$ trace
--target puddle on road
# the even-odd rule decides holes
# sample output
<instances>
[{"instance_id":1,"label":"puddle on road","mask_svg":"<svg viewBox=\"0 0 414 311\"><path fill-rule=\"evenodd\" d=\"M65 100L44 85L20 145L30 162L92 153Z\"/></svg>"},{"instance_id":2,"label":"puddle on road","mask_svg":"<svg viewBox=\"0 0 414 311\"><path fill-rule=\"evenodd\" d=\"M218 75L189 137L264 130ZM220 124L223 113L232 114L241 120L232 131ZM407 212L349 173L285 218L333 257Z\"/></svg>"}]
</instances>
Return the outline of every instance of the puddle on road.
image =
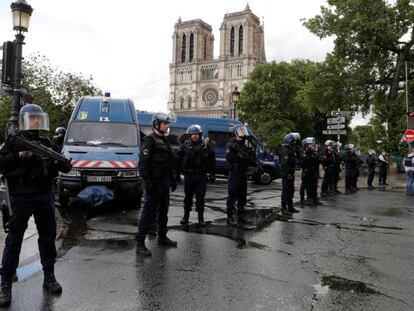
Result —
<instances>
[{"instance_id":1,"label":"puddle on road","mask_svg":"<svg viewBox=\"0 0 414 311\"><path fill-rule=\"evenodd\" d=\"M344 278L336 276L323 276L320 283L311 286L315 289L315 294L322 296L328 294L329 290L346 291L353 292L359 294L382 294L370 287L370 285L363 282L351 280Z\"/></svg>"},{"instance_id":2,"label":"puddle on road","mask_svg":"<svg viewBox=\"0 0 414 311\"><path fill-rule=\"evenodd\" d=\"M381 215L386 216L400 216L404 214L404 211L400 208L386 208L381 214Z\"/></svg>"}]
</instances>

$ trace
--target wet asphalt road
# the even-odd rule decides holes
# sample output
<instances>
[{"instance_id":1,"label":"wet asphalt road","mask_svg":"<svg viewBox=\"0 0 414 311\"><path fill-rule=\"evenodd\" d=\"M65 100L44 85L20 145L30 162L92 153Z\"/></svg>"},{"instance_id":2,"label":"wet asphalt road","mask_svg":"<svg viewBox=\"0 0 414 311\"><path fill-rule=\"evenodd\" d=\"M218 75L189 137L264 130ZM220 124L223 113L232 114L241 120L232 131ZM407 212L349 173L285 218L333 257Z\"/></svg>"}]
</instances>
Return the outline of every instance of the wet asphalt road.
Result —
<instances>
[{"instance_id":1,"label":"wet asphalt road","mask_svg":"<svg viewBox=\"0 0 414 311\"><path fill-rule=\"evenodd\" d=\"M414 201L400 191L362 190L354 195L340 195L326 199L323 205L316 208L306 207L291 218L282 217L277 214L280 203L280 181L269 186L249 185L249 217L258 228L232 228L225 225L224 210L227 185L222 181L208 187L206 219L210 222L208 228L199 228L194 224L184 228L178 224L182 213L182 188L173 195L169 224L171 228L169 236L179 242L178 249L166 249L158 247L153 237L148 244L153 253L152 258L142 258L136 255L134 238L137 222L137 211L103 211L86 213L78 208L66 213L64 236L59 242L59 258L56 268L56 274L64 289L61 297L52 297L42 291L41 284L43 278L37 261L18 269L22 278L13 287L14 299L10 310L414 310L414 224L413 219ZM197 220L194 212L191 220Z\"/></svg>"}]
</instances>

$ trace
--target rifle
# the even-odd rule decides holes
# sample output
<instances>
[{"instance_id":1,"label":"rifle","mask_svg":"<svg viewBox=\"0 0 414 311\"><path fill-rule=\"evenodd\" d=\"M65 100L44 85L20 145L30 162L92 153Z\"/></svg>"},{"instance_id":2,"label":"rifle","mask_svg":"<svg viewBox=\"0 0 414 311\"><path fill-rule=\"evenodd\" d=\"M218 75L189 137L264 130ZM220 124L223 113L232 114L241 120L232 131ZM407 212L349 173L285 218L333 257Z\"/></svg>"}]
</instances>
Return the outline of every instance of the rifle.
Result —
<instances>
[{"instance_id":1,"label":"rifle","mask_svg":"<svg viewBox=\"0 0 414 311\"><path fill-rule=\"evenodd\" d=\"M59 153L43 145L37 141L30 141L25 139L14 132L8 135L7 139L10 143L23 149L31 152L42 159L43 167L45 175L48 175L48 170L50 163L50 161L54 161L55 163L59 164L63 167L67 168L68 172L71 168L71 161Z\"/></svg>"},{"instance_id":2,"label":"rifle","mask_svg":"<svg viewBox=\"0 0 414 311\"><path fill-rule=\"evenodd\" d=\"M7 233L11 230L13 224L12 219L13 221L13 211L11 205L11 201L9 193L8 184L6 179L2 175L2 180L5 186L5 194L4 192L5 197L2 202L0 206L2 217L4 232Z\"/></svg>"}]
</instances>

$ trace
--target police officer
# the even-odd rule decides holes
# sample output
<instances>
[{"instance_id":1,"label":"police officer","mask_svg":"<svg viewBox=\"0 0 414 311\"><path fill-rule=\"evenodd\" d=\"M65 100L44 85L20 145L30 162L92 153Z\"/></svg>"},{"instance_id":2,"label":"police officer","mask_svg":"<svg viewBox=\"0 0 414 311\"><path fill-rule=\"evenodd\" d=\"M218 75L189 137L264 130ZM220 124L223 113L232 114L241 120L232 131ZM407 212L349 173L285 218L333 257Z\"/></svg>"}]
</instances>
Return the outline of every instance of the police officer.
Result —
<instances>
[{"instance_id":1,"label":"police officer","mask_svg":"<svg viewBox=\"0 0 414 311\"><path fill-rule=\"evenodd\" d=\"M360 168L362 163L363 163L361 159L360 158L361 153L359 149L357 148L353 148L352 152L354 156L354 158L355 164L352 176L352 186L351 186L354 191L357 191L358 189L357 185L358 179L360 175Z\"/></svg>"},{"instance_id":2,"label":"police officer","mask_svg":"<svg viewBox=\"0 0 414 311\"><path fill-rule=\"evenodd\" d=\"M357 190L352 187L352 180L355 169L357 166L357 160L354 153L353 152L354 145L352 144L346 144L345 147L344 161L345 167L345 186L346 194L349 194L356 191Z\"/></svg>"},{"instance_id":3,"label":"police officer","mask_svg":"<svg viewBox=\"0 0 414 311\"><path fill-rule=\"evenodd\" d=\"M368 168L368 172L367 185L369 190L372 190L376 188L372 184L374 179L375 173L375 169L378 163L376 158L375 157L375 151L373 150L368 150L368 154L366 159L366 163Z\"/></svg>"},{"instance_id":4,"label":"police officer","mask_svg":"<svg viewBox=\"0 0 414 311\"><path fill-rule=\"evenodd\" d=\"M335 142L333 149L335 159L334 168L333 187L333 192L337 194L338 194L342 193L338 190L338 183L340 179L341 165L343 161L343 160L342 156L340 152L340 147L343 145L339 142Z\"/></svg>"},{"instance_id":5,"label":"police officer","mask_svg":"<svg viewBox=\"0 0 414 311\"><path fill-rule=\"evenodd\" d=\"M63 127L57 127L55 131L55 136L53 136L53 142L55 145L60 154L63 148L63 145L66 132L66 129Z\"/></svg>"},{"instance_id":6,"label":"police officer","mask_svg":"<svg viewBox=\"0 0 414 311\"><path fill-rule=\"evenodd\" d=\"M388 155L386 151L383 151L379 157L378 159L379 161L379 185L388 185L386 182L388 170L390 162L389 163Z\"/></svg>"},{"instance_id":7,"label":"police officer","mask_svg":"<svg viewBox=\"0 0 414 311\"><path fill-rule=\"evenodd\" d=\"M25 231L27 227L29 219L33 214L39 236L38 241L39 252L44 274L43 288L50 293L57 294L62 293L62 286L55 280L54 268L56 257L55 239L56 235L56 225L54 201L52 190L53 182L59 171L67 173L71 170L70 162L64 163L49 162L46 169L43 160L30 151L20 148L7 140L0 151L0 171L7 180L9 193L13 210L12 225L6 239L3 253L1 275L0 307L10 305L11 301L12 278L15 274L18 266L20 252ZM41 130L49 131L48 113L43 112L41 107L35 104L27 104L20 109L19 119L20 131L15 134L29 141L36 141L47 147L55 149L50 140L39 135Z\"/></svg>"},{"instance_id":8,"label":"police officer","mask_svg":"<svg viewBox=\"0 0 414 311\"><path fill-rule=\"evenodd\" d=\"M300 198L302 205L305 201L304 197L306 192L307 196L307 200L309 204L315 205L319 204L317 196L317 186L318 178L319 162L319 158L315 150L315 145L316 145L314 137L307 137L302 142L302 149L301 154L299 160L300 165L302 169L302 181L300 189Z\"/></svg>"},{"instance_id":9,"label":"police officer","mask_svg":"<svg viewBox=\"0 0 414 311\"><path fill-rule=\"evenodd\" d=\"M184 190L185 194L184 203L184 215L180 223L184 225L189 223L190 212L192 208L194 194L196 198L196 210L198 213L198 223L201 227L206 225L204 218L204 202L206 191L206 187L207 173L209 173L209 179L212 184L215 180L215 154L210 144L206 143L203 139L202 135L203 133L201 125L192 125L187 128L186 133L190 138L182 144L181 148L178 154L179 158L180 169L184 175Z\"/></svg>"},{"instance_id":10,"label":"police officer","mask_svg":"<svg viewBox=\"0 0 414 311\"><path fill-rule=\"evenodd\" d=\"M282 186L282 190L281 201L282 207L281 212L285 215L290 215L293 213L300 212L293 207L294 186L295 172L297 164L298 146L300 143L300 137L299 133L290 133L284 137L284 141L280 155L281 163Z\"/></svg>"},{"instance_id":11,"label":"police officer","mask_svg":"<svg viewBox=\"0 0 414 311\"><path fill-rule=\"evenodd\" d=\"M333 149L335 142L331 140L327 140L324 145L324 150L322 153L321 161L324 169L324 175L321 187L321 196L327 196L333 193L333 189L335 173L335 162L336 164L335 155Z\"/></svg>"},{"instance_id":12,"label":"police officer","mask_svg":"<svg viewBox=\"0 0 414 311\"><path fill-rule=\"evenodd\" d=\"M235 226L237 223L234 217L235 206L237 202L237 220L239 223L248 221L243 217L247 200L247 171L249 167L257 165L255 154L255 149L248 147L248 138L249 134L247 128L242 125L236 125L233 130L234 137L226 146L226 159L229 165L228 188L227 211L227 223Z\"/></svg>"},{"instance_id":13,"label":"police officer","mask_svg":"<svg viewBox=\"0 0 414 311\"><path fill-rule=\"evenodd\" d=\"M170 144L167 139L169 131L169 122L175 122L176 119L174 114L157 113L152 116L153 133L144 138L141 148L139 163L139 170L145 184L145 202L142 210L138 228L137 241L137 247L136 252L144 256L151 256L151 253L145 245L145 238L155 221L157 221L157 226L158 244L163 246L172 247L177 247L177 242L171 240L166 236L167 232L168 213L170 197L170 189L174 192L177 186L174 169L176 159Z\"/></svg>"}]
</instances>

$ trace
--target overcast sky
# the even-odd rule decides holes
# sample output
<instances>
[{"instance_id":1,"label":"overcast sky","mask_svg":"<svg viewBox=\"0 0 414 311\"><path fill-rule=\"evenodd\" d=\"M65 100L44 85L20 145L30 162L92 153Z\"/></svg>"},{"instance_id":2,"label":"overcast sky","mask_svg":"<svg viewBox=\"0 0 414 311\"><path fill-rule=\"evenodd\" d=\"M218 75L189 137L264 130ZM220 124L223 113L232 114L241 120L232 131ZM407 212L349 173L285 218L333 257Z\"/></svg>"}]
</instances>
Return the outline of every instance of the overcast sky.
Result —
<instances>
[{"instance_id":1,"label":"overcast sky","mask_svg":"<svg viewBox=\"0 0 414 311\"><path fill-rule=\"evenodd\" d=\"M95 82L102 90L111 92L112 96L132 98L138 109L164 112L167 108L169 85L169 66L172 56L172 37L174 25L180 15L183 21L198 18L212 25L215 38L215 56L218 57L219 41L219 28L225 13L240 11L244 9L247 2L243 0L217 0L201 1L179 0L165 1L157 0L147 1L125 0L112 1L94 0L27 0L34 9L23 55L35 52L39 52L49 58L54 65L64 70L74 71L93 76ZM332 40L326 39L320 40L303 27L299 19L311 17L318 13L325 1L321 0L250 0L249 4L253 12L265 21L265 37L267 60L286 61L296 58L301 58L321 61L332 48ZM13 39L10 6L11 0L0 0L0 42Z\"/></svg>"}]
</instances>

